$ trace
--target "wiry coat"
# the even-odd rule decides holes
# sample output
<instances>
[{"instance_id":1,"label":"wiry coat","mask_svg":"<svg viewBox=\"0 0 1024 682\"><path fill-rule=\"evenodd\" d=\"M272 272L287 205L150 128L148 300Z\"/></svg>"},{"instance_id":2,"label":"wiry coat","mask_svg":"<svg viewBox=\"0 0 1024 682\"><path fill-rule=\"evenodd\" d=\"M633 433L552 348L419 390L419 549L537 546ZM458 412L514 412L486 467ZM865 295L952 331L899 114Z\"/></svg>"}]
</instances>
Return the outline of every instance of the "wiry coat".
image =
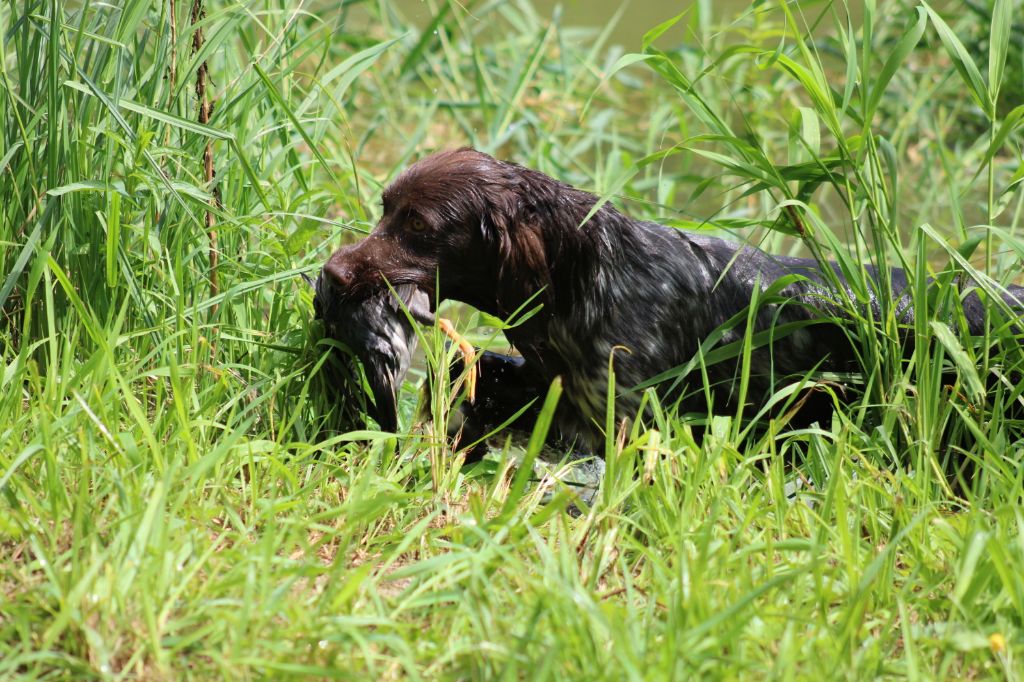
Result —
<instances>
[{"instance_id":1,"label":"wiry coat","mask_svg":"<svg viewBox=\"0 0 1024 682\"><path fill-rule=\"evenodd\" d=\"M606 203L583 224L597 197L537 172L467 148L428 156L402 173L383 194L384 216L368 239L334 253L322 270L346 296L358 299L390 285L415 285L433 300L457 299L502 319L540 302L542 310L505 334L526 359L528 381L539 388L561 375L565 385L562 428L596 442L605 418L609 357L614 353L618 415L633 416L640 396L630 388L692 360L706 338L721 332L718 346L741 340L754 291L771 291L772 297L754 310L755 331L775 330L768 342L756 347L751 356L747 404L759 406L782 378L815 370L843 371L854 368L856 352L840 322L849 310L882 312L873 291L854 293L838 272L823 273L815 260L774 256L721 239L631 219ZM737 410L739 368L736 358L706 366L714 409ZM696 381L676 383L670 399L680 399L682 409L704 411L708 406L699 373ZM914 321L903 271L889 272L896 315L902 324ZM963 308L973 331L982 328L986 310L972 293ZM1012 288L1010 298L1024 299L1024 289ZM741 322L723 328L736 315Z\"/></svg>"}]
</instances>

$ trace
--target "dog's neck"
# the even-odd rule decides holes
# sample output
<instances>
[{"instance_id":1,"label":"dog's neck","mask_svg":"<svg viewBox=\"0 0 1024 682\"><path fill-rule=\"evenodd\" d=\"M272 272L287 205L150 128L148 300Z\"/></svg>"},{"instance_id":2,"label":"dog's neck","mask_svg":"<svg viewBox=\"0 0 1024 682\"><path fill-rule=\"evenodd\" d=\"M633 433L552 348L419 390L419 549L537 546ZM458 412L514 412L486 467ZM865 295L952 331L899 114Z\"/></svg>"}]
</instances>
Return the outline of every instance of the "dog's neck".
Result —
<instances>
[{"instance_id":1,"label":"dog's neck","mask_svg":"<svg viewBox=\"0 0 1024 682\"><path fill-rule=\"evenodd\" d=\"M624 292L618 291L629 282L642 279L645 249L643 244L637 242L637 230L629 229L634 222L610 205L603 205L592 218L584 222L596 199L590 195L586 195L591 201L581 205L571 218L544 224L544 240L547 257L547 275L552 293L551 300L557 315L564 316L577 312L573 310L580 300L592 301L603 310L614 310L608 306Z\"/></svg>"},{"instance_id":2,"label":"dog's neck","mask_svg":"<svg viewBox=\"0 0 1024 682\"><path fill-rule=\"evenodd\" d=\"M525 353L528 347L565 345L557 340L570 336L586 346L607 336L610 318L620 314L623 307L644 306L643 296L636 296L635 284L645 288L653 276L647 268L659 256L657 247L649 242L647 230L606 202L588 218L599 198L532 170L524 169L514 175L516 185L512 191L499 195L502 201L491 204L495 214L505 221L493 245L493 271L497 271L496 310L484 310L505 319L517 311L524 312L542 304L542 309L527 321L505 335Z\"/></svg>"}]
</instances>

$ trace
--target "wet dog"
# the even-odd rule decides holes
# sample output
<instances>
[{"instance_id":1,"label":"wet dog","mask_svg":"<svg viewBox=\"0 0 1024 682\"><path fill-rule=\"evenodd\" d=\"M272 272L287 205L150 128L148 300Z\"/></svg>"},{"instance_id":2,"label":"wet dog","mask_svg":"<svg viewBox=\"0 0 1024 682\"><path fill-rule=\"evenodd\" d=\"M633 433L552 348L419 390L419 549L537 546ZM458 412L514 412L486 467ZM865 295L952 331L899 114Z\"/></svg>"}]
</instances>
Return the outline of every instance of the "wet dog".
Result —
<instances>
[{"instance_id":1,"label":"wet dog","mask_svg":"<svg viewBox=\"0 0 1024 682\"><path fill-rule=\"evenodd\" d=\"M367 239L333 253L319 277L326 300L367 301L390 286L416 288L429 302L455 298L501 319L538 303L541 311L505 333L524 358L515 368L515 399L538 394L558 375L564 380L564 398L557 417L560 430L596 448L603 438L611 357L617 384L616 416L634 417L641 401L639 386L677 369L675 380L658 383L662 397L688 412L754 412L782 386L813 373L858 371L859 345L846 322L855 315L894 316L908 337L915 318L905 272L864 267L870 284L864 289L848 282L838 264L822 267L817 260L774 256L749 246L633 219L589 194L535 171L468 148L431 155L408 168L383 192L383 217ZM986 326L987 306L973 291L961 298L969 333L979 333ZM802 402L810 420L831 413L833 398L824 394ZM1003 299L1019 308L1024 289L1012 286ZM748 337L753 348L747 357L741 350Z\"/></svg>"}]
</instances>

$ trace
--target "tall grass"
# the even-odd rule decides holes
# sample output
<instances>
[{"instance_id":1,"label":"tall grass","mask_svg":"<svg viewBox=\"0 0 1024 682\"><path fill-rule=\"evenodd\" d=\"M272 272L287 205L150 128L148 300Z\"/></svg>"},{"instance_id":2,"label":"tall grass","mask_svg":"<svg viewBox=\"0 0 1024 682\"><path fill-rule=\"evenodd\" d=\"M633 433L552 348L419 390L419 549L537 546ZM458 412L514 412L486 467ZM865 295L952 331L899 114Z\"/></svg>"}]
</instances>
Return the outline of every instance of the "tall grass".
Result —
<instances>
[{"instance_id":1,"label":"tall grass","mask_svg":"<svg viewBox=\"0 0 1024 682\"><path fill-rule=\"evenodd\" d=\"M923 4L866 2L851 17L842 3L763 3L726 17L703 1L627 50L613 45L613 27L580 30L543 17L526 2L432 2L430 23L412 27L390 3L206 2L205 47L193 55L189 2L10 2L0 5L0 620L0 677L126 678L243 677L637 679L690 677L1020 677L1024 614L1020 349L997 286L1020 275L1022 50L1013 2L948 14ZM865 263L900 265L914 284L916 350L905 362L892 301L852 326L865 372L846 378L858 396L826 422L803 430L715 415L698 443L688 422L653 400L649 419L609 428L607 479L581 517L566 513L572 491L513 472L509 455L461 469L433 423L416 423L412 386L403 395L406 429L397 436L352 428L352 409L329 383L330 347L312 322L311 296L298 274L313 271L331 249L371 228L381 185L424 150L468 143L593 190L638 215L682 227L728 232L773 251L810 253L838 261L862 303L870 288ZM974 281L994 312L987 335L969 340L955 302ZM208 124L197 123L195 72L206 61L215 105ZM212 205L218 235L215 294L205 216ZM496 321L454 310L479 338L489 338ZM204 182L203 153L212 144L215 181ZM426 336L430 358L444 353L440 339ZM967 461L961 481L946 475Z\"/></svg>"}]
</instances>

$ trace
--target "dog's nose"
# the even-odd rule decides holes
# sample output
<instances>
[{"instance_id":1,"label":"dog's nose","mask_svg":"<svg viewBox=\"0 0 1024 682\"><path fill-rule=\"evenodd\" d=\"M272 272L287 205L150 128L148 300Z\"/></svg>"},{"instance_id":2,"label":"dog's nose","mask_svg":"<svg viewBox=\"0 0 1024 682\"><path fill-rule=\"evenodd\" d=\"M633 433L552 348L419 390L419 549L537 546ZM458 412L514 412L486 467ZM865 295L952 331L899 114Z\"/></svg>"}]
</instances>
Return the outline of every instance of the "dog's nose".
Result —
<instances>
[{"instance_id":1,"label":"dog's nose","mask_svg":"<svg viewBox=\"0 0 1024 682\"><path fill-rule=\"evenodd\" d=\"M336 262L329 262L323 267L324 272L333 283L343 289L349 289L356 280L355 273L353 269L345 264Z\"/></svg>"}]
</instances>

